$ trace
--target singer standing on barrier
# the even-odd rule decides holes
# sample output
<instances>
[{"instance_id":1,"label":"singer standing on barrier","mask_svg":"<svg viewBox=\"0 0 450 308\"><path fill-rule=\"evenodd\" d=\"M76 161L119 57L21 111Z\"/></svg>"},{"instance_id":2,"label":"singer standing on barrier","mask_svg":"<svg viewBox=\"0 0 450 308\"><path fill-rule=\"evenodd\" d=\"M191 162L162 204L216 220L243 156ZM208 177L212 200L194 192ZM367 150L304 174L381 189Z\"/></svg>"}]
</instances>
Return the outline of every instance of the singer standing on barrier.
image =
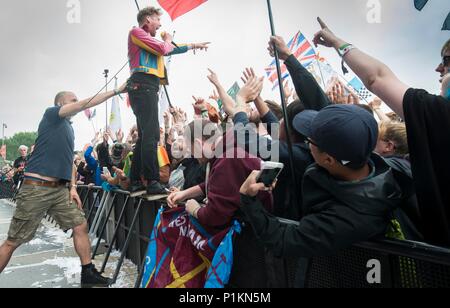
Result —
<instances>
[{"instance_id":1,"label":"singer standing on barrier","mask_svg":"<svg viewBox=\"0 0 450 308\"><path fill-rule=\"evenodd\" d=\"M132 108L137 120L139 136L134 152L131 173L131 193L145 191L150 195L167 194L166 190L160 183L159 168L157 154L157 147L160 136L160 129L158 115L158 94L160 85L167 84L167 73L165 69L164 56L184 53L190 50L207 50L209 43L202 43L183 45L175 45L172 36L167 33L161 33L163 43L154 38L161 25L161 10L153 7L148 7L139 11L137 18L139 25L130 31L128 44L131 74L129 89L129 96Z\"/></svg>"},{"instance_id":2,"label":"singer standing on barrier","mask_svg":"<svg viewBox=\"0 0 450 308\"><path fill-rule=\"evenodd\" d=\"M87 224L80 199L76 190L75 169L73 161L74 154L74 132L70 120L74 116L83 110L97 106L116 95L125 91L126 83L119 89L98 95L89 99L78 101L77 96L71 92L61 92L56 95L54 106L47 109L40 124L34 153L30 159L24 173L24 181L17 198L17 207L9 229L7 241L0 248L0 273L4 270L14 252L19 246L28 242L33 239L42 219L47 214L53 217L63 230L73 230L74 247L81 260L82 269L81 280L81 287L101 286L105 287L109 285L109 279L101 276L95 268L91 261L91 246L87 229Z\"/></svg>"}]
</instances>

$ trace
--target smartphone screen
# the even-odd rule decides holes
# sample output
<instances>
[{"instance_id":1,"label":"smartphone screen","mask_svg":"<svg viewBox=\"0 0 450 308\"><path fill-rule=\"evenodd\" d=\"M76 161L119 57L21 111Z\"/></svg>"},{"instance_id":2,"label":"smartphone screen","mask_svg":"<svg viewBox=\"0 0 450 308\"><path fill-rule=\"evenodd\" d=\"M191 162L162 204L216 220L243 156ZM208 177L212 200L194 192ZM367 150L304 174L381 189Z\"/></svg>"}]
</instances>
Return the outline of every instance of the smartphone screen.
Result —
<instances>
[{"instance_id":1,"label":"smartphone screen","mask_svg":"<svg viewBox=\"0 0 450 308\"><path fill-rule=\"evenodd\" d=\"M258 183L262 183L267 187L271 187L281 172L283 170L280 168L275 168L273 169L263 169L260 174L258 178Z\"/></svg>"}]
</instances>

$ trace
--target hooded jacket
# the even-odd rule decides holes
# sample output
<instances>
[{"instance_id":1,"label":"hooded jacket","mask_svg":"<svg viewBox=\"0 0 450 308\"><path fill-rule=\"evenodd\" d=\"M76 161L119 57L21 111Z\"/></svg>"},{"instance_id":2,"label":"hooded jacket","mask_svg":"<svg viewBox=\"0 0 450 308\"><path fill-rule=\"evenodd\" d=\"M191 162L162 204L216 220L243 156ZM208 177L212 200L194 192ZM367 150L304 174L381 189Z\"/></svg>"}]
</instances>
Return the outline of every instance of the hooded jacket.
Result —
<instances>
[{"instance_id":1,"label":"hooded jacket","mask_svg":"<svg viewBox=\"0 0 450 308\"><path fill-rule=\"evenodd\" d=\"M371 159L374 169L373 175L359 182L342 182L335 179L324 169L314 164L307 170L303 179L303 201L304 209L307 215L296 225L282 223L276 218L264 211L257 199L242 195L242 210L255 231L256 237L261 241L278 256L311 257L335 254L339 250L349 247L353 244L379 236L384 236L391 220L400 207L404 206L413 196L412 182L410 169L406 161L395 159L386 160L373 153Z\"/></svg>"}]
</instances>

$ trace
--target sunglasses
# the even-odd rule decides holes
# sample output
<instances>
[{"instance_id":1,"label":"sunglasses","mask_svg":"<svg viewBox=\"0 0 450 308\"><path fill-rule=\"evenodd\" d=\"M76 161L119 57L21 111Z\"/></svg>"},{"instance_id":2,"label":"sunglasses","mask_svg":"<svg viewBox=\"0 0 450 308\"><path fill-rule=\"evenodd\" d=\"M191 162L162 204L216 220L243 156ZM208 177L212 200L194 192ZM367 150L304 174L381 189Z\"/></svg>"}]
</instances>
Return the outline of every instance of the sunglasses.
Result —
<instances>
[{"instance_id":1,"label":"sunglasses","mask_svg":"<svg viewBox=\"0 0 450 308\"><path fill-rule=\"evenodd\" d=\"M442 58L442 62L441 64L445 67L450 66L450 56L445 56Z\"/></svg>"}]
</instances>

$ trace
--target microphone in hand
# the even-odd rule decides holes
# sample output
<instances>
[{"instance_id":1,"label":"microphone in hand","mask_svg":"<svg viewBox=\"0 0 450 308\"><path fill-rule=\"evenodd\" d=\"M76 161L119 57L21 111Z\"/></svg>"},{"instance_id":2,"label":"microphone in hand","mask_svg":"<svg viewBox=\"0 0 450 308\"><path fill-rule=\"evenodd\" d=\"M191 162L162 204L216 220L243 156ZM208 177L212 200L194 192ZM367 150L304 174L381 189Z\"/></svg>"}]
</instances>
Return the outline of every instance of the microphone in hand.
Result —
<instances>
[{"instance_id":1,"label":"microphone in hand","mask_svg":"<svg viewBox=\"0 0 450 308\"><path fill-rule=\"evenodd\" d=\"M164 40L166 36L166 35L170 35L165 32L161 32L161 38ZM179 48L179 47L175 42L171 41L171 44L177 48Z\"/></svg>"}]
</instances>

